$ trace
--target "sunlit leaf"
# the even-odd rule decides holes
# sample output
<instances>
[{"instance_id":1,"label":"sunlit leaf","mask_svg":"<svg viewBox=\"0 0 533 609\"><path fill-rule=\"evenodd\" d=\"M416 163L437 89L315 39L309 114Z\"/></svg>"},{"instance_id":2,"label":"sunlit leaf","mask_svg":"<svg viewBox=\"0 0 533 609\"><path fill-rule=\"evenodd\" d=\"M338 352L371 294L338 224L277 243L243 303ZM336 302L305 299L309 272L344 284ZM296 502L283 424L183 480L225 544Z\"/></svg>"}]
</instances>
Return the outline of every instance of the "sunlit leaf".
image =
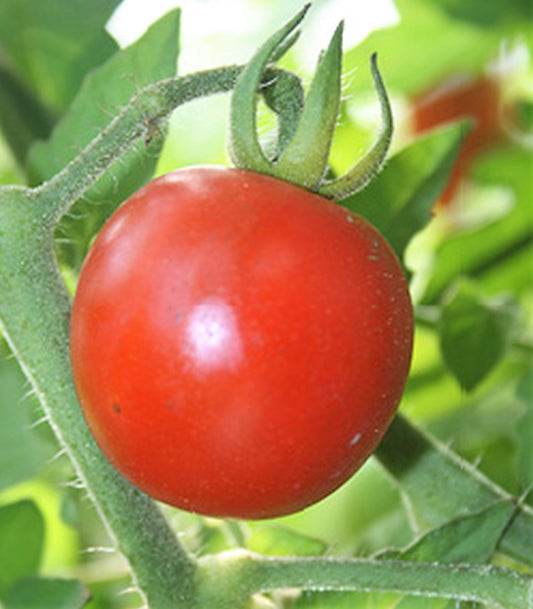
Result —
<instances>
[{"instance_id":1,"label":"sunlit leaf","mask_svg":"<svg viewBox=\"0 0 533 609\"><path fill-rule=\"evenodd\" d=\"M0 507L0 594L13 584L17 579L32 575L36 572L40 564L44 540L44 523L42 515L34 503L28 500L23 500L18 502Z\"/></svg>"},{"instance_id":2,"label":"sunlit leaf","mask_svg":"<svg viewBox=\"0 0 533 609\"><path fill-rule=\"evenodd\" d=\"M105 30L105 25L120 0L71 0L67 2L60 0L3 0L0 4L0 46L3 56L8 57L15 73L27 87L51 108L60 111L65 110L76 93L86 73L92 68L100 64L115 52L118 46Z\"/></svg>"},{"instance_id":3,"label":"sunlit leaf","mask_svg":"<svg viewBox=\"0 0 533 609\"><path fill-rule=\"evenodd\" d=\"M90 596L88 590L84 588L78 580L56 579L44 579L34 577L20 580L7 591L3 599L3 605L5 609L80 609L85 606Z\"/></svg>"},{"instance_id":4,"label":"sunlit leaf","mask_svg":"<svg viewBox=\"0 0 533 609\"><path fill-rule=\"evenodd\" d=\"M406 95L414 95L426 91L456 73L480 74L485 64L497 54L502 34L494 30L478 28L468 23L449 19L434 3L423 0L396 0L395 4L402 18L397 25L372 32L365 40L346 55L345 69L352 70L366 64L368 58L373 52L377 52L380 58L380 66L387 86ZM372 86L369 76L364 70L358 70L353 82L360 89L368 89Z\"/></svg>"},{"instance_id":5,"label":"sunlit leaf","mask_svg":"<svg viewBox=\"0 0 533 609\"><path fill-rule=\"evenodd\" d=\"M494 150L479 159L473 168L472 179L483 185L503 187L507 189L511 197L511 206L503 216L475 227L458 228L439 244L435 253L435 260L424 295L424 302L435 302L453 281L459 276L469 276L491 285L494 290L505 290L515 286L524 287L531 283L531 254L533 243L533 205L531 205L531 171L532 161L530 152L517 146ZM504 272L508 263L513 265L512 275Z\"/></svg>"},{"instance_id":6,"label":"sunlit leaf","mask_svg":"<svg viewBox=\"0 0 533 609\"><path fill-rule=\"evenodd\" d=\"M263 525L253 528L247 541L247 545L249 549L260 553L275 555L281 555L316 556L324 554L327 549L327 544L321 540L304 535L296 532L287 527L283 527L279 525Z\"/></svg>"}]
</instances>

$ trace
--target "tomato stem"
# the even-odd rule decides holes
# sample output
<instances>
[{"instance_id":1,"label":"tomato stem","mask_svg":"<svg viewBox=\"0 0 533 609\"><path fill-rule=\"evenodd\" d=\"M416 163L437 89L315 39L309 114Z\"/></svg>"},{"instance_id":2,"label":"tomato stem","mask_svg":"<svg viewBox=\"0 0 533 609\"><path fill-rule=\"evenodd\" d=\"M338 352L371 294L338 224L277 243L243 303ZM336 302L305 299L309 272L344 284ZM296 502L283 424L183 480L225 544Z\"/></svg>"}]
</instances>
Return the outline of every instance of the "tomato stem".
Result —
<instances>
[{"instance_id":1,"label":"tomato stem","mask_svg":"<svg viewBox=\"0 0 533 609\"><path fill-rule=\"evenodd\" d=\"M270 38L257 52L244 69L235 86L230 109L230 132L229 153L234 164L240 168L273 176L336 200L340 200L361 190L382 168L390 146L393 130L392 113L386 89L377 65L376 53L371 56L370 67L381 108L382 128L373 147L344 175L326 182L329 155L340 108L342 59L342 44L343 22L338 25L326 50L320 57L304 103L300 96L299 87L287 81L277 86L277 93L284 86L287 92L294 86L294 93L277 96L278 107L273 108L278 115L279 127L277 148L273 157L268 159L259 141L256 123L257 97L267 64L277 60L291 47L298 35L293 31L301 22L310 6L306 5L296 16ZM291 105L286 109L279 105L286 96ZM264 96L270 108L269 98L276 85L270 85L271 92Z\"/></svg>"},{"instance_id":2,"label":"tomato stem","mask_svg":"<svg viewBox=\"0 0 533 609\"><path fill-rule=\"evenodd\" d=\"M304 94L300 79L294 74L278 68L272 79L266 81L264 87L261 91L266 104L272 110L277 114L278 128L277 146L274 152L274 159L278 159L292 139L296 130L304 104ZM268 68L264 75L268 76Z\"/></svg>"}]
</instances>

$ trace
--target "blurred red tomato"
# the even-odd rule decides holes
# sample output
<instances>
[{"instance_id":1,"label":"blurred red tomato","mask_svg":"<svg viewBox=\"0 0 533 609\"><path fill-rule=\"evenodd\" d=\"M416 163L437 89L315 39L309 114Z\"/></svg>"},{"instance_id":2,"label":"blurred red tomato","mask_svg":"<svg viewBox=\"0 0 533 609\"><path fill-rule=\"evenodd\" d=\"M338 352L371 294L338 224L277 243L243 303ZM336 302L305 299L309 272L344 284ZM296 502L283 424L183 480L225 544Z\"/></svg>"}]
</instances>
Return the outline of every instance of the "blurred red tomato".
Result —
<instances>
[{"instance_id":1,"label":"blurred red tomato","mask_svg":"<svg viewBox=\"0 0 533 609\"><path fill-rule=\"evenodd\" d=\"M466 118L474 119L473 128L463 143L461 151L455 165L449 182L440 199L441 204L446 205L450 203L457 193L460 182L467 173L473 160L481 153L499 141L503 134L501 115L501 94L500 83L494 78L486 76L474 79L457 76L448 80L438 87L413 99L413 124L415 133L419 134L443 124Z\"/></svg>"}]
</instances>

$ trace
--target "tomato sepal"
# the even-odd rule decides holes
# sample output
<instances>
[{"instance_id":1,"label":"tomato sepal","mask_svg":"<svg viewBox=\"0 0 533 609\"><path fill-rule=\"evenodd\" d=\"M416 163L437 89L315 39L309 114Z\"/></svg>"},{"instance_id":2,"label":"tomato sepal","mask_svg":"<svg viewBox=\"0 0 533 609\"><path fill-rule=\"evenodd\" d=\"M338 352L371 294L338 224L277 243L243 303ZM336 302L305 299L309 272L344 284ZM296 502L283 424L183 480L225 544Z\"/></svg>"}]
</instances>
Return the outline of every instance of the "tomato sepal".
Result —
<instances>
[{"instance_id":1,"label":"tomato sepal","mask_svg":"<svg viewBox=\"0 0 533 609\"><path fill-rule=\"evenodd\" d=\"M275 176L313 191L318 189L327 170L328 160L333 134L339 111L341 90L342 42L343 22L338 25L327 49L321 56L307 95L303 111L292 139L278 160L274 163L273 172Z\"/></svg>"},{"instance_id":2,"label":"tomato sepal","mask_svg":"<svg viewBox=\"0 0 533 609\"><path fill-rule=\"evenodd\" d=\"M370 57L370 67L381 108L382 126L375 143L361 159L344 175L327 181L329 167L328 160L340 107L341 91L343 21L339 23L326 50L320 56L315 74L304 100L300 85L286 81L282 95L290 98L291 104L287 109L276 99L282 87L274 94L275 82L264 84L264 75L267 68L292 46L298 36L294 31L303 19L309 7L307 4L296 16L264 43L245 67L235 86L230 107L229 156L237 168L273 176L334 200L341 200L363 189L383 167L392 140L393 128L392 110L385 85L377 65L376 52ZM268 105L278 114L278 141L275 153L267 156L259 140L256 123L257 91L263 92Z\"/></svg>"},{"instance_id":3,"label":"tomato sepal","mask_svg":"<svg viewBox=\"0 0 533 609\"><path fill-rule=\"evenodd\" d=\"M272 58L279 60L281 52L288 50L289 44L295 41L295 37L291 35L303 19L310 5L306 5L302 10L263 44L248 63L237 81L231 100L230 114L229 153L232 160L236 167L270 175L272 174L272 164L265 155L259 142L256 125L256 113L257 95L264 70Z\"/></svg>"},{"instance_id":4,"label":"tomato sepal","mask_svg":"<svg viewBox=\"0 0 533 609\"><path fill-rule=\"evenodd\" d=\"M323 183L318 189L318 193L328 198L340 200L356 193L363 189L382 168L385 162L392 138L394 125L391 107L385 85L377 64L377 53L373 53L370 60L370 65L375 87L381 107L382 123L382 128L374 144L362 158L344 175L336 179Z\"/></svg>"}]
</instances>

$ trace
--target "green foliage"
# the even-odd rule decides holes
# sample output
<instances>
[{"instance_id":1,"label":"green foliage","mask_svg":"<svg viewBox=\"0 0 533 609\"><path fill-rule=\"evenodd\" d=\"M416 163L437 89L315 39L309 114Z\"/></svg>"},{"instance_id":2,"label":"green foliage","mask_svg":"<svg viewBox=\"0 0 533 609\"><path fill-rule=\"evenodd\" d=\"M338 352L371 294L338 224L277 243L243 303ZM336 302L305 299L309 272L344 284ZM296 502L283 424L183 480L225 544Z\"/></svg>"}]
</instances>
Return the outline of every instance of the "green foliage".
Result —
<instances>
[{"instance_id":1,"label":"green foliage","mask_svg":"<svg viewBox=\"0 0 533 609\"><path fill-rule=\"evenodd\" d=\"M275 524L273 525L259 525L253 528L247 540L246 545L250 550L264 554L276 556L289 556L293 555L304 556L316 556L324 554L328 548L325 542L320 539L314 539L297 532L289 528Z\"/></svg>"},{"instance_id":2,"label":"green foliage","mask_svg":"<svg viewBox=\"0 0 533 609\"><path fill-rule=\"evenodd\" d=\"M44 524L42 516L35 504L27 499L16 503L7 505L0 508L0 538L2 542L0 549L0 595L4 594L14 582L21 578L33 575L39 567L43 550L44 538Z\"/></svg>"},{"instance_id":3,"label":"green foliage","mask_svg":"<svg viewBox=\"0 0 533 609\"><path fill-rule=\"evenodd\" d=\"M477 189L465 203L464 220L435 247L434 268L429 276L423 300L428 303L436 301L457 276L468 275L476 278L493 293L510 289L521 294L530 287L531 269L528 262L533 252L533 214L530 183L532 158L531 151L518 146L490 149L473 167L473 177Z\"/></svg>"},{"instance_id":4,"label":"green foliage","mask_svg":"<svg viewBox=\"0 0 533 609\"><path fill-rule=\"evenodd\" d=\"M392 157L383 171L365 190L342 203L365 217L385 235L399 257L403 258L408 242L430 221L433 205L446 184L452 166L464 135L465 125L460 124L446 127L417 141Z\"/></svg>"},{"instance_id":5,"label":"green foliage","mask_svg":"<svg viewBox=\"0 0 533 609\"><path fill-rule=\"evenodd\" d=\"M59 111L67 108L80 85L85 74L115 52L118 46L104 30L105 24L118 4L117 0L96 0L87 7L79 0L67 3L56 0L44 3L33 0L6 0L2 5L0 14L2 49L8 56L23 81L49 106Z\"/></svg>"},{"instance_id":6,"label":"green foliage","mask_svg":"<svg viewBox=\"0 0 533 609\"><path fill-rule=\"evenodd\" d=\"M19 581L8 590L3 600L5 609L80 609L86 605L89 598L87 590L76 580L53 579L43 579L34 577Z\"/></svg>"},{"instance_id":7,"label":"green foliage","mask_svg":"<svg viewBox=\"0 0 533 609\"><path fill-rule=\"evenodd\" d=\"M441 347L444 360L465 390L472 390L504 356L516 333L519 309L517 302L505 297L489 300L483 299L474 286L462 283L443 304L440 322L440 331Z\"/></svg>"},{"instance_id":8,"label":"green foliage","mask_svg":"<svg viewBox=\"0 0 533 609\"><path fill-rule=\"evenodd\" d=\"M499 141L479 153L467 171L459 194L449 208L436 210L435 203L446 184L469 123L461 121L416 138L409 132L409 100L454 75L482 76L497 60L503 44L531 52L532 30L526 1L396 0L401 19L395 26L376 30L344 54L343 65L348 76L333 145L333 170L337 175L368 149L378 130L372 80L367 61L377 50L382 73L392 99L397 129L394 151L377 180L342 204L366 217L386 235L410 277L416 307L417 329L413 369L398 416L373 459L351 482L315 507L278 521L255 524L224 522L168 511L165 515L193 556L207 559L233 547L272 556L296 557L294 563L279 563L280 577L301 568L304 575L289 580L313 588L306 561L328 557L313 573L315 578L339 556L373 557L387 568L390 560L416 567L417 586L432 585L443 592L459 581L451 571L431 572L430 566L484 565L483 590L514 590L533 569L533 441L532 310L533 208L531 204L531 150L524 132L531 128L531 66L509 64L501 79L508 120ZM47 211L71 209L54 232L62 272L72 290L88 245L106 218L124 198L177 157L184 164L223 156L219 135L226 102L214 98L212 114L205 114L205 102L177 112L168 130L165 119L175 106L200 96L232 89L239 70L234 68L145 88L175 75L179 46L180 12L172 10L129 47L122 50L104 27L118 1L4 0L0 5L0 126L2 134L0 178L45 185L36 190L3 188L0 197L0 324L14 352L0 342L0 605L5 609L133 609L143 601L121 593L132 584L129 569L116 553L68 553L52 538L59 529L49 526L41 488L51 489L56 520L64 518L82 548L114 545L84 491L63 488L68 484L78 485L79 459L52 461L58 445L46 423L36 425L44 405L50 413L62 410L64 435L77 428L79 417L68 374L68 300L52 262ZM88 436L81 432L68 450L76 458L78 446L91 446L85 466L90 488L144 589L158 590L151 600L154 608L165 606L165 593L177 590L175 607L192 579L189 567L151 504L100 464ZM454 601L379 591L354 591L346 586L340 591L274 592L267 598L278 608L450 609L472 607L458 591ZM281 119L278 154L294 133L303 102L302 88L294 75L270 72L264 101ZM227 591L232 587L231 555L202 583ZM57 172L71 188L60 203L50 200ZM281 23L284 1L268 5ZM488 569L501 564L512 569L510 580L498 579L508 572ZM527 607L519 593L504 606ZM330 5L317 2L311 10L326 15ZM299 65L292 48L283 65ZM13 353L17 354L30 381L24 379ZM42 380L39 366L51 372ZM108 148L98 148L108 134Z\"/></svg>"},{"instance_id":9,"label":"green foliage","mask_svg":"<svg viewBox=\"0 0 533 609\"><path fill-rule=\"evenodd\" d=\"M526 0L512 0L506 3L494 2L488 5L482 0L472 0L469 2L463 2L460 0L436 0L453 18L483 24L509 24L520 23L520 19L526 19L531 16L531 4Z\"/></svg>"},{"instance_id":10,"label":"green foliage","mask_svg":"<svg viewBox=\"0 0 533 609\"><path fill-rule=\"evenodd\" d=\"M438 3L421 0L397 0L395 3L401 16L400 22L394 27L373 32L359 45L347 53L347 66L351 69L362 64L371 52L378 51L385 79L391 89L413 95L430 89L455 73L480 73L487 61L493 59L498 50L502 32L489 28L483 28L462 19L454 19L439 9ZM370 82L366 76L357 74L358 87L370 88ZM485 6L494 3L484 3Z\"/></svg>"},{"instance_id":11,"label":"green foliage","mask_svg":"<svg viewBox=\"0 0 533 609\"><path fill-rule=\"evenodd\" d=\"M533 436L533 371L529 371L524 377L518 385L517 391L523 410L515 426L515 436L517 444L517 468L520 480L524 488L529 490L533 485L533 443L530 441Z\"/></svg>"},{"instance_id":12,"label":"green foliage","mask_svg":"<svg viewBox=\"0 0 533 609\"><path fill-rule=\"evenodd\" d=\"M488 562L492 559L502 535L509 524L516 508L511 501L500 500L493 503L479 512L458 517L432 530L403 550L390 552L380 555L381 560L385 557L426 562L436 561L454 563Z\"/></svg>"},{"instance_id":13,"label":"green foliage","mask_svg":"<svg viewBox=\"0 0 533 609\"><path fill-rule=\"evenodd\" d=\"M2 390L0 394L0 416L2 423L0 427L0 490L23 481L37 474L46 460L51 458L56 447L54 442L49 440L49 429L32 430L33 420L43 415L36 407L35 400L29 397L24 400L24 381L22 373L13 358L8 359L8 350L4 341L0 339L0 386Z\"/></svg>"},{"instance_id":14,"label":"green foliage","mask_svg":"<svg viewBox=\"0 0 533 609\"><path fill-rule=\"evenodd\" d=\"M98 0L87 5L79 0L67 3L57 0L42 2L35 0L5 0L0 7L0 48L3 58L0 74L2 89L0 104L0 122L18 160L23 163L33 141L47 137L57 117L68 108L86 73L112 55L117 49L116 43L103 28L117 4L117 0Z\"/></svg>"}]
</instances>

